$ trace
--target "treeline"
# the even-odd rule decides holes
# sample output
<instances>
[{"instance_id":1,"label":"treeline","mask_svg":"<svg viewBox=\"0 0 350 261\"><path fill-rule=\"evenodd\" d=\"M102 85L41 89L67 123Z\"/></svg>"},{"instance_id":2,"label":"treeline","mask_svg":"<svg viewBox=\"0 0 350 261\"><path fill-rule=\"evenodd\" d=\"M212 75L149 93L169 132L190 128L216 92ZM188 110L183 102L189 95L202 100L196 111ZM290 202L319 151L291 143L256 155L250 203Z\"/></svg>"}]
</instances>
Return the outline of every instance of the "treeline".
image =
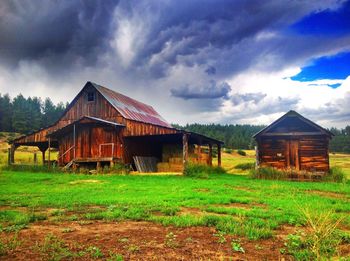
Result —
<instances>
[{"instance_id":1,"label":"treeline","mask_svg":"<svg viewBox=\"0 0 350 261\"><path fill-rule=\"evenodd\" d=\"M59 103L55 105L50 98L46 98L43 102L39 97L33 97L25 98L21 93L14 98L12 100L8 94L2 95L0 93L0 131L13 132L17 132L23 134L27 134L31 132L47 126L55 122L61 116L65 109L67 105L63 103Z\"/></svg>"},{"instance_id":2,"label":"treeline","mask_svg":"<svg viewBox=\"0 0 350 261\"><path fill-rule=\"evenodd\" d=\"M188 124L184 126L173 124L173 126L177 128L195 132L223 141L225 143L225 147L235 149L253 149L256 144L252 136L266 126L260 125L240 125L202 124ZM339 152L350 153L350 126L348 126L343 129L331 128L330 131L335 135L330 142L330 152Z\"/></svg>"},{"instance_id":3,"label":"treeline","mask_svg":"<svg viewBox=\"0 0 350 261\"><path fill-rule=\"evenodd\" d=\"M228 124L230 125L212 124L188 124L184 126L176 125L178 124L173 124L174 127L177 128L199 133L203 135L217 139L224 142L225 144L224 146L228 148L241 149L254 149L255 142L252 136L266 126L260 125L237 125Z\"/></svg>"},{"instance_id":4,"label":"treeline","mask_svg":"<svg viewBox=\"0 0 350 261\"><path fill-rule=\"evenodd\" d=\"M330 151L333 152L341 152L350 153L350 126L348 125L343 129L331 128L330 131L335 135L332 139L330 143Z\"/></svg>"}]
</instances>

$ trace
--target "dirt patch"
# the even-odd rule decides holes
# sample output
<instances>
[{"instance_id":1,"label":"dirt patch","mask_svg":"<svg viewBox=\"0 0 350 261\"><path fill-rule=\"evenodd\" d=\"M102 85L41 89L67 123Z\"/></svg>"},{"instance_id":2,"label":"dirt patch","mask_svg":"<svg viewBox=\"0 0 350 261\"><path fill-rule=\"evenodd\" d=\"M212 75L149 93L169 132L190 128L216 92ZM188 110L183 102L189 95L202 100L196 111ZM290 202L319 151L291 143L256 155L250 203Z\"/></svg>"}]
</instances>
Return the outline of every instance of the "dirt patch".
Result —
<instances>
[{"instance_id":1,"label":"dirt patch","mask_svg":"<svg viewBox=\"0 0 350 261\"><path fill-rule=\"evenodd\" d=\"M297 231L303 229L300 227L296 227L291 225L285 224L281 226L280 227L280 228L275 231L275 237L281 240L285 240L289 234L295 234Z\"/></svg>"},{"instance_id":2,"label":"dirt patch","mask_svg":"<svg viewBox=\"0 0 350 261\"><path fill-rule=\"evenodd\" d=\"M199 192L207 193L211 192L211 190L207 188L197 188L199 189L195 189L192 191Z\"/></svg>"},{"instance_id":3,"label":"dirt patch","mask_svg":"<svg viewBox=\"0 0 350 261\"><path fill-rule=\"evenodd\" d=\"M27 229L20 231L18 235L18 240L22 242L16 249L3 256L1 260L42 260L44 257L42 252L35 245L42 245L47 235L51 234L58 238L63 242L70 252L76 253L80 252L82 256L77 256L74 260L92 260L93 258L90 253L85 250L92 246L100 249L104 256L102 259L106 259L110 257L111 253L123 255L124 260L199 260L204 259L219 260L223 259L240 260L280 260L283 258L288 261L290 257L281 255L278 250L283 247L283 241L276 238L268 240L250 241L244 238L238 238L230 236L225 236L226 242L219 244L218 237L214 236L216 232L214 228L202 227L190 227L184 228L170 227L164 227L160 225L147 222L124 222L116 223L96 222L82 226L77 222L63 222L57 225L49 222L41 222L32 225ZM244 249L245 253L236 252L231 249L231 239L239 240L241 245ZM2 239L11 235L2 233L0 236Z\"/></svg>"},{"instance_id":4,"label":"dirt patch","mask_svg":"<svg viewBox=\"0 0 350 261\"><path fill-rule=\"evenodd\" d=\"M212 206L226 208L237 208L248 209L252 209L254 207L267 208L267 206L266 204L258 203L250 203L246 204L242 203L231 203L227 204L214 204L210 206Z\"/></svg>"},{"instance_id":5,"label":"dirt patch","mask_svg":"<svg viewBox=\"0 0 350 261\"><path fill-rule=\"evenodd\" d=\"M91 179L86 179L88 180L78 180L69 182L69 184L75 185L78 184L87 184L91 183L89 184L94 183L104 183L104 181Z\"/></svg>"},{"instance_id":6,"label":"dirt patch","mask_svg":"<svg viewBox=\"0 0 350 261\"><path fill-rule=\"evenodd\" d=\"M202 211L202 210L198 208L182 207L181 208L177 215L186 215L201 216L205 214L206 213Z\"/></svg>"},{"instance_id":7,"label":"dirt patch","mask_svg":"<svg viewBox=\"0 0 350 261\"><path fill-rule=\"evenodd\" d=\"M228 188L231 188L235 190L243 191L248 192L253 192L257 190L255 190L247 187L241 186L234 186L227 184L223 185Z\"/></svg>"},{"instance_id":8,"label":"dirt patch","mask_svg":"<svg viewBox=\"0 0 350 261\"><path fill-rule=\"evenodd\" d=\"M308 190L307 193L312 194L318 195L324 197L339 199L342 199L349 200L349 197L345 194L334 192L325 191L315 190Z\"/></svg>"}]
</instances>

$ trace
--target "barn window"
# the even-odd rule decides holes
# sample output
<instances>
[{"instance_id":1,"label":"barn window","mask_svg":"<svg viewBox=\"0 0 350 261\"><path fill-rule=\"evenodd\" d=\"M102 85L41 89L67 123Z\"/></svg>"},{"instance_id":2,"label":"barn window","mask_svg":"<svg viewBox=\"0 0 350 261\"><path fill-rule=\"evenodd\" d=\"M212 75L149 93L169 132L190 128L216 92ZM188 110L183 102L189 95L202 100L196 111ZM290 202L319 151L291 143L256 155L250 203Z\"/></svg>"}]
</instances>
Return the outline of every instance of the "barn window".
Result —
<instances>
[{"instance_id":1,"label":"barn window","mask_svg":"<svg viewBox=\"0 0 350 261\"><path fill-rule=\"evenodd\" d=\"M87 98L88 102L91 102L95 100L95 93L93 92L88 92L87 94Z\"/></svg>"}]
</instances>

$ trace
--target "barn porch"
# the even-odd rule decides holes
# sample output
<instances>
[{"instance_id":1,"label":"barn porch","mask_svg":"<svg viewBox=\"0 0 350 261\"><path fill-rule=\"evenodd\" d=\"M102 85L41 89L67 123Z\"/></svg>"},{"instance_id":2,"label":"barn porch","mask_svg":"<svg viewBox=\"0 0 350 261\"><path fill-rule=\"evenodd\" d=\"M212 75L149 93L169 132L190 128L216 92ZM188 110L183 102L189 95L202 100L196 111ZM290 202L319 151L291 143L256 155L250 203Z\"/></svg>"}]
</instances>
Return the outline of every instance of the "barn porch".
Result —
<instances>
[{"instance_id":1,"label":"barn porch","mask_svg":"<svg viewBox=\"0 0 350 261\"><path fill-rule=\"evenodd\" d=\"M169 134L153 135L131 136L124 136L124 148L125 152L124 159L125 163L130 164L140 172L140 166L137 167L139 159L153 159L155 166L149 170L143 168L143 172L151 172L155 171L160 172L182 172L185 165L190 162L200 164L212 165L213 153L213 148L217 148L217 165L221 167L221 150L222 142L196 133L183 131L178 131L177 133Z\"/></svg>"}]
</instances>

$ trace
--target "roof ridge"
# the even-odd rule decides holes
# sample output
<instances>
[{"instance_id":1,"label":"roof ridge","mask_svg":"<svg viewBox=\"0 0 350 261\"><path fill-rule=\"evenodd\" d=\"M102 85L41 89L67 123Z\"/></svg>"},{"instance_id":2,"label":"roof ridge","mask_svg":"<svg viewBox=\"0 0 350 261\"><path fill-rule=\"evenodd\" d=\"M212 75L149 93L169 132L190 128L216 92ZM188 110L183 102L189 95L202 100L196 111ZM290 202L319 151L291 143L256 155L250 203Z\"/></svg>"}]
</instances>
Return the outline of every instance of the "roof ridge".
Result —
<instances>
[{"instance_id":1,"label":"roof ridge","mask_svg":"<svg viewBox=\"0 0 350 261\"><path fill-rule=\"evenodd\" d=\"M103 86L99 84L93 83L95 82L89 82L94 85L95 85L95 87L99 88L103 88L109 91L113 92L118 95L124 96L124 97L137 102L140 103L141 103L146 106L151 107L153 109L154 109L152 105L147 104L141 101L135 99L127 95L114 90L107 87Z\"/></svg>"}]
</instances>

